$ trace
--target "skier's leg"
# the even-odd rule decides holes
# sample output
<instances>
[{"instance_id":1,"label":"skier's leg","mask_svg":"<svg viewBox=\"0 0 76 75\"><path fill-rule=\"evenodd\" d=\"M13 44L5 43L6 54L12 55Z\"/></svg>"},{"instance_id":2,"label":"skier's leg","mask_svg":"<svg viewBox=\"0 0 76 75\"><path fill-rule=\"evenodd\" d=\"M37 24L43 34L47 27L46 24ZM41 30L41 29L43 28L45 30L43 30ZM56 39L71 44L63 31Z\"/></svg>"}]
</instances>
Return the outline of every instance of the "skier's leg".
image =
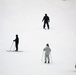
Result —
<instances>
[{"instance_id":1,"label":"skier's leg","mask_svg":"<svg viewBox=\"0 0 76 75\"><path fill-rule=\"evenodd\" d=\"M45 54L45 64L47 60L47 56Z\"/></svg>"},{"instance_id":2,"label":"skier's leg","mask_svg":"<svg viewBox=\"0 0 76 75\"><path fill-rule=\"evenodd\" d=\"M50 63L50 59L48 54L48 63Z\"/></svg>"},{"instance_id":3,"label":"skier's leg","mask_svg":"<svg viewBox=\"0 0 76 75\"><path fill-rule=\"evenodd\" d=\"M45 25L46 23L44 21L43 29L45 29Z\"/></svg>"},{"instance_id":4,"label":"skier's leg","mask_svg":"<svg viewBox=\"0 0 76 75\"><path fill-rule=\"evenodd\" d=\"M49 25L47 21L47 26L49 30Z\"/></svg>"},{"instance_id":5,"label":"skier's leg","mask_svg":"<svg viewBox=\"0 0 76 75\"><path fill-rule=\"evenodd\" d=\"M16 44L16 51L18 51L18 44Z\"/></svg>"}]
</instances>

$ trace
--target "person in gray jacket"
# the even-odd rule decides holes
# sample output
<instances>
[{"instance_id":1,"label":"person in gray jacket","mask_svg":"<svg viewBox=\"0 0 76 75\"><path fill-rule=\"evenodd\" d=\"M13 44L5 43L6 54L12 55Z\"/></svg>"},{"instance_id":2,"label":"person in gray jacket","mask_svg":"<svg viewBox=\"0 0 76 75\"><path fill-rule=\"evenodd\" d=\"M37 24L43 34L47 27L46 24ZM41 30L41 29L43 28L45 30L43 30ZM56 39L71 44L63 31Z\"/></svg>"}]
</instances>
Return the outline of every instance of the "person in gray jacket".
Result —
<instances>
[{"instance_id":1,"label":"person in gray jacket","mask_svg":"<svg viewBox=\"0 0 76 75\"><path fill-rule=\"evenodd\" d=\"M49 54L50 56L51 48L50 49L49 44L46 44L46 47L42 50L45 51L45 62L46 64L48 59L48 63L50 63L50 59Z\"/></svg>"}]
</instances>

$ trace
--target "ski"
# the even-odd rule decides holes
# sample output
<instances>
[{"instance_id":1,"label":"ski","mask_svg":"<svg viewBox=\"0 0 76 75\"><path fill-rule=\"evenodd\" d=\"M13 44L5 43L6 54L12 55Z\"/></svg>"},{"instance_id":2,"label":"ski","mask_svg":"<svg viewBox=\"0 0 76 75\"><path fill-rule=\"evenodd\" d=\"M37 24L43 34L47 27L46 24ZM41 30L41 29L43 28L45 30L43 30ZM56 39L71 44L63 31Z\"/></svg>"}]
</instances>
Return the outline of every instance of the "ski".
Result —
<instances>
[{"instance_id":1,"label":"ski","mask_svg":"<svg viewBox=\"0 0 76 75\"><path fill-rule=\"evenodd\" d=\"M17 51L11 50L7 50L7 52L24 52L22 51Z\"/></svg>"}]
</instances>

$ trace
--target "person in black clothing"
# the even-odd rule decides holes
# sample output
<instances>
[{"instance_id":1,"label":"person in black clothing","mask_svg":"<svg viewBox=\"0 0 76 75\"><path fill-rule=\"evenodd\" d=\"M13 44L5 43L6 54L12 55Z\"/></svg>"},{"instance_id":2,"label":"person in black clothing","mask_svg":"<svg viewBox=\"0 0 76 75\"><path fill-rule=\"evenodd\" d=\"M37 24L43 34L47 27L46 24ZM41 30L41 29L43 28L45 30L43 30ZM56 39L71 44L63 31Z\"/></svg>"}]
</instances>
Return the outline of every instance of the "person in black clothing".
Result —
<instances>
[{"instance_id":1,"label":"person in black clothing","mask_svg":"<svg viewBox=\"0 0 76 75\"><path fill-rule=\"evenodd\" d=\"M45 16L43 18L42 23L44 21L43 29L45 29L45 28L46 23L49 30L49 24L50 20L48 16L47 15L46 13Z\"/></svg>"},{"instance_id":2,"label":"person in black clothing","mask_svg":"<svg viewBox=\"0 0 76 75\"><path fill-rule=\"evenodd\" d=\"M19 39L18 35L16 35L16 39L12 41L16 42L15 43L16 50L14 51L18 51L18 49Z\"/></svg>"}]
</instances>

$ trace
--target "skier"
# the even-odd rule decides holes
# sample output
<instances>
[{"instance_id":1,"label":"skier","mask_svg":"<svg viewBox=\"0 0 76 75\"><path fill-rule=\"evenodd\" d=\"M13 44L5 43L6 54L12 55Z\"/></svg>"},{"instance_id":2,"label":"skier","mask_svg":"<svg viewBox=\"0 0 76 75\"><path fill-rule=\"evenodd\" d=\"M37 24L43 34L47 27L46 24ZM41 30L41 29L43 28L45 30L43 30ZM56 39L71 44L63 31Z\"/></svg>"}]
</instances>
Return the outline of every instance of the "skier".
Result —
<instances>
[{"instance_id":1,"label":"skier","mask_svg":"<svg viewBox=\"0 0 76 75\"><path fill-rule=\"evenodd\" d=\"M47 15L46 13L42 20L42 23L44 21L43 29L45 29L45 28L46 23L49 30L49 24L50 20L48 16Z\"/></svg>"},{"instance_id":2,"label":"skier","mask_svg":"<svg viewBox=\"0 0 76 75\"><path fill-rule=\"evenodd\" d=\"M76 65L75 63L75 67L76 69Z\"/></svg>"},{"instance_id":3,"label":"skier","mask_svg":"<svg viewBox=\"0 0 76 75\"><path fill-rule=\"evenodd\" d=\"M16 39L12 41L16 42L15 43L16 50L14 51L18 51L18 49L19 39L18 35L16 35Z\"/></svg>"},{"instance_id":4,"label":"skier","mask_svg":"<svg viewBox=\"0 0 76 75\"><path fill-rule=\"evenodd\" d=\"M47 45L46 43L46 47L42 50L45 51L45 63L46 63L48 59L48 63L50 63L50 57L49 57L51 50L48 43Z\"/></svg>"}]
</instances>

